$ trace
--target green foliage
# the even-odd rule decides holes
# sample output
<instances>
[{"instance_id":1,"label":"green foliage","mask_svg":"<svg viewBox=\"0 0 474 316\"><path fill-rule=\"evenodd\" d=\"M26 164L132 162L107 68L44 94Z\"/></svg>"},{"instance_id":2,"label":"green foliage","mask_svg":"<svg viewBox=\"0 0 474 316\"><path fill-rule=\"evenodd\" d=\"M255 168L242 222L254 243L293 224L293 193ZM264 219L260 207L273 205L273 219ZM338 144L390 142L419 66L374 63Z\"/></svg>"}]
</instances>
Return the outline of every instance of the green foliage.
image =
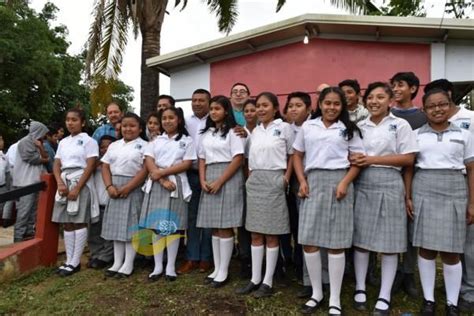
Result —
<instances>
[{"instance_id":1,"label":"green foliage","mask_svg":"<svg viewBox=\"0 0 474 316\"><path fill-rule=\"evenodd\" d=\"M405 0L390 0L388 4L377 9L377 8L373 7L369 7L367 14L372 15L397 16L413 16L422 17L426 16L426 11L422 4L422 0L413 0L409 1Z\"/></svg>"}]
</instances>

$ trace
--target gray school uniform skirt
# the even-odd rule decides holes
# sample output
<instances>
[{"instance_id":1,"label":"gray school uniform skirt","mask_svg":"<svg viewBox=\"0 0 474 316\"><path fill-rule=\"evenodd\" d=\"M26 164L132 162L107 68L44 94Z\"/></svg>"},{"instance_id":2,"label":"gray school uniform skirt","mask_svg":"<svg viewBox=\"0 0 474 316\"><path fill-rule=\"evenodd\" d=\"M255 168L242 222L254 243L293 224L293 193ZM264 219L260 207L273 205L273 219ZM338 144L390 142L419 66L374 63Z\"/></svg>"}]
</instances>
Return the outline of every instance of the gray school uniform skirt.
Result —
<instances>
[{"instance_id":1,"label":"gray school uniform skirt","mask_svg":"<svg viewBox=\"0 0 474 316\"><path fill-rule=\"evenodd\" d=\"M253 170L246 183L247 203L247 210L246 214L245 227L248 231L262 234L275 235L286 234L290 232L289 217L285 194L284 170Z\"/></svg>"},{"instance_id":2,"label":"gray school uniform skirt","mask_svg":"<svg viewBox=\"0 0 474 316\"><path fill-rule=\"evenodd\" d=\"M79 206L77 213L74 215L72 215L67 212L67 203L61 203L55 202L53 210L52 218L52 222L59 223L72 223L79 224L90 223L91 217L91 197L89 188L86 183L80 191L78 196ZM80 169L78 168L71 168L63 171L70 172L74 172ZM65 184L68 186L68 183Z\"/></svg>"},{"instance_id":3,"label":"gray school uniform skirt","mask_svg":"<svg viewBox=\"0 0 474 316\"><path fill-rule=\"evenodd\" d=\"M143 202L143 193L140 186L139 186L130 192L127 198L122 198L114 199L110 198L105 210L103 217L101 237L107 240L111 240L125 242L131 241L134 233L138 231L138 227L142 202ZM114 175L112 178L112 182L117 189L129 182L133 177Z\"/></svg>"},{"instance_id":4,"label":"gray school uniform skirt","mask_svg":"<svg viewBox=\"0 0 474 316\"><path fill-rule=\"evenodd\" d=\"M140 219L140 227L153 230L162 235L169 235L174 233L178 230L182 230L187 229L188 215L188 202L183 200L182 186L181 178L176 175L177 184L176 187L178 191L178 197L171 197L171 192L162 187L157 181L154 181L151 188L150 193L146 193L143 201Z\"/></svg>"},{"instance_id":5,"label":"gray school uniform skirt","mask_svg":"<svg viewBox=\"0 0 474 316\"><path fill-rule=\"evenodd\" d=\"M413 245L417 247L421 247L426 249L451 253L463 253L466 237L466 213L468 197L467 190L467 184L464 176L460 170L434 169L418 169L414 176L412 188L412 195L414 212Z\"/></svg>"},{"instance_id":6,"label":"gray school uniform skirt","mask_svg":"<svg viewBox=\"0 0 474 316\"><path fill-rule=\"evenodd\" d=\"M196 227L209 228L230 228L242 226L243 211L244 207L243 180L243 173L240 167L237 172L223 185L217 194L210 194L203 191L201 193ZM230 163L214 163L206 166L206 181L211 182L219 178L224 172Z\"/></svg>"},{"instance_id":7,"label":"gray school uniform skirt","mask_svg":"<svg viewBox=\"0 0 474 316\"><path fill-rule=\"evenodd\" d=\"M393 168L374 167L370 167L362 170L354 185L354 226L353 245L365 249L376 252L391 253L401 253L406 251L407 245L407 219L405 203L405 192L403 180L400 171Z\"/></svg>"},{"instance_id":8,"label":"gray school uniform skirt","mask_svg":"<svg viewBox=\"0 0 474 316\"><path fill-rule=\"evenodd\" d=\"M331 249L342 249L351 247L352 243L353 227L353 204L354 200L353 185L348 185L347 194L341 201L336 201L335 191L337 185L345 175L347 171L346 169L331 170L319 169L314 169L309 171L307 178L309 189L309 198L302 199L300 206L298 237L298 243L303 245L316 246Z\"/></svg>"}]
</instances>

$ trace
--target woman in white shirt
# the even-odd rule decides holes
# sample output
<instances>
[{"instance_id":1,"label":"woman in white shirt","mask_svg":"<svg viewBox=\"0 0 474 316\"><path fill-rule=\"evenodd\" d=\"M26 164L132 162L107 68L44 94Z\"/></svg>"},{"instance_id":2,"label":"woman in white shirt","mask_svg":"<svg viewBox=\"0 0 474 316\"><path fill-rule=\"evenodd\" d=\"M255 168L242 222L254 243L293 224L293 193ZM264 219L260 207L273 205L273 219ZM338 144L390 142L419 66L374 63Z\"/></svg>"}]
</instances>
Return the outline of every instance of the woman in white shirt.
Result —
<instances>
[{"instance_id":1,"label":"woman in white shirt","mask_svg":"<svg viewBox=\"0 0 474 316\"><path fill-rule=\"evenodd\" d=\"M423 97L423 108L429 122L415 131L419 147L419 151L415 165L416 169L414 176L411 168L407 174L407 201L408 215L414 220L413 245L419 248L418 265L424 297L422 311L422 315L434 315L435 309L434 291L436 270L436 257L439 252L443 265L443 272L446 291L446 315L458 315L457 306L462 276L462 267L460 261L460 256L464 251L466 236L466 226L474 223L474 144L471 133L449 122L449 115L453 104L445 90L434 89L427 92ZM467 171L467 182L462 172L465 167Z\"/></svg>"},{"instance_id":2,"label":"woman in white shirt","mask_svg":"<svg viewBox=\"0 0 474 316\"><path fill-rule=\"evenodd\" d=\"M116 141L111 144L102 159L102 174L105 187L110 198L106 207L102 227L102 238L114 241L114 265L104 272L107 277L121 278L130 276L133 272L133 264L136 252L132 244L133 227L138 227L141 207L143 200L143 194L141 187L147 174L144 164L144 152L147 142L139 136L144 132L145 125L142 119L133 113L126 113L121 120L121 131L122 139Z\"/></svg>"},{"instance_id":3,"label":"woman in white shirt","mask_svg":"<svg viewBox=\"0 0 474 316\"><path fill-rule=\"evenodd\" d=\"M228 279L228 269L234 245L233 228L242 226L243 211L244 207L243 176L242 168L244 149L244 139L236 135L234 128L237 124L233 115L232 106L229 99L224 96L216 96L210 99L210 111L204 128L201 132L199 151L198 155L199 161L199 173L202 190L197 219L197 227L213 228L212 245L215 270L205 279L215 288L222 287Z\"/></svg>"},{"instance_id":4,"label":"woman in white shirt","mask_svg":"<svg viewBox=\"0 0 474 316\"><path fill-rule=\"evenodd\" d=\"M301 313L312 313L319 307L323 298L321 274L322 274L321 263L320 247L328 248L328 260L330 288L329 311L330 316L341 314L340 294L345 265L345 257L344 250L352 246L353 218L353 193L352 182L359 173L360 167L351 166L348 158L350 153L365 153L360 136L360 132L356 125L350 121L345 98L343 91L337 87L328 87L323 90L319 98L319 106L311 120L305 122L297 136L293 146L295 151L294 160L294 168L300 185L299 196L303 199L300 206L298 240L303 246L305 260L313 289L312 298L302 306Z\"/></svg>"},{"instance_id":5,"label":"woman in white shirt","mask_svg":"<svg viewBox=\"0 0 474 316\"><path fill-rule=\"evenodd\" d=\"M406 120L394 116L390 111L390 105L393 100L393 93L391 88L387 83L379 82L369 84L363 99L371 116L359 122L358 126L362 133L366 154L355 154L351 156L351 163L363 169L355 182L354 225L353 244L355 248L354 257L354 262L356 281L356 289L354 297L354 307L359 310L367 310L366 302L367 297L365 284L369 261L369 251L382 253L381 266L381 286L373 315L389 315L390 309L391 291L397 268L398 258L397 254L405 252L407 248L407 221L405 203L405 189L401 172L402 167L412 166L418 147L415 134Z\"/></svg>"},{"instance_id":6,"label":"woman in white shirt","mask_svg":"<svg viewBox=\"0 0 474 316\"><path fill-rule=\"evenodd\" d=\"M64 240L66 251L66 261L57 271L60 276L70 276L80 270L80 261L87 239L87 223L98 221L100 215L97 195L95 191L95 186L91 176L94 171L97 157L99 153L97 142L81 130L86 124L85 112L79 109L69 109L66 114L65 123L70 135L60 141L53 166L53 173L57 183L57 194L51 221L64 224Z\"/></svg>"},{"instance_id":7,"label":"woman in white shirt","mask_svg":"<svg viewBox=\"0 0 474 316\"><path fill-rule=\"evenodd\" d=\"M179 246L179 240L183 232L187 227L187 213L188 203L191 197L191 191L185 171L190 168L193 160L196 160L195 146L185 127L185 123L182 109L173 107L163 110L161 117L161 125L163 129L163 133L150 142L145 151L145 164L150 176L145 186L145 192L140 219L140 227L154 230L153 243L153 248L155 267L153 271L148 277L149 281L155 281L163 275L163 250L167 248L167 262L165 274L166 281L176 281L175 263Z\"/></svg>"},{"instance_id":8,"label":"woman in white shirt","mask_svg":"<svg viewBox=\"0 0 474 316\"><path fill-rule=\"evenodd\" d=\"M278 258L279 246L279 235L290 233L288 210L285 197L285 193L291 173L291 164L290 160L294 135L289 124L282 121L279 111L279 105L277 97L269 92L264 92L256 97L257 114L260 124L255 128L250 136L249 161L250 174L246 183L247 203L247 211L245 223L245 227L251 234L252 278L246 286L236 291L240 294L248 294L255 290L254 297L259 298L272 295L273 276ZM265 249L263 249L266 243L266 270L262 283L262 266Z\"/></svg>"}]
</instances>

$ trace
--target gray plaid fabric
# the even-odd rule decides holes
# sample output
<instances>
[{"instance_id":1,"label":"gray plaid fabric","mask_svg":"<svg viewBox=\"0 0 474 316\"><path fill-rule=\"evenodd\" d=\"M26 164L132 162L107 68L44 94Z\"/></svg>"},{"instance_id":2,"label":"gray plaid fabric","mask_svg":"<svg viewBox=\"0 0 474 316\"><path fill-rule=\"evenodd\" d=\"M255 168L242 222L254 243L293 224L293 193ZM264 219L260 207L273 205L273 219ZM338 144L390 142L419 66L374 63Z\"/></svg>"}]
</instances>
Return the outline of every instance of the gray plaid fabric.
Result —
<instances>
[{"instance_id":1,"label":"gray plaid fabric","mask_svg":"<svg viewBox=\"0 0 474 316\"><path fill-rule=\"evenodd\" d=\"M342 249L351 247L352 243L353 225L353 208L354 196L352 183L348 188L346 197L339 201L336 200L335 193L336 187L347 171L342 169L338 170L331 170L315 169L309 171L307 178L310 193L310 197L302 200L300 207L298 242L303 245L308 245L322 247L330 249Z\"/></svg>"},{"instance_id":2,"label":"gray plaid fabric","mask_svg":"<svg viewBox=\"0 0 474 316\"><path fill-rule=\"evenodd\" d=\"M427 249L452 253L463 253L466 237L466 218L467 196L467 185L464 177L460 170L436 170L432 169L428 170L419 169L415 174L413 182L412 191L414 210L414 220L413 245Z\"/></svg>"},{"instance_id":3,"label":"gray plaid fabric","mask_svg":"<svg viewBox=\"0 0 474 316\"><path fill-rule=\"evenodd\" d=\"M230 228L242 226L243 211L244 207L243 178L242 169L239 169L221 188L217 194L209 194L203 191L201 193L196 227L209 228ZM230 163L215 163L206 166L206 181L211 182L219 178L224 172Z\"/></svg>"},{"instance_id":4,"label":"gray plaid fabric","mask_svg":"<svg viewBox=\"0 0 474 316\"><path fill-rule=\"evenodd\" d=\"M392 168L383 168L372 167L363 169L355 183L354 190L354 226L353 245L365 249L376 252L393 253L401 253L406 251L407 245L407 218L404 197L405 191L402 177L400 172Z\"/></svg>"},{"instance_id":5,"label":"gray plaid fabric","mask_svg":"<svg viewBox=\"0 0 474 316\"><path fill-rule=\"evenodd\" d=\"M143 199L143 193L140 186L129 193L128 198L110 199L104 212L101 237L107 240L110 240L126 242L131 241L133 235L137 230L140 216L140 212ZM117 175L112 177L112 183L117 187L121 187L130 181L133 177L119 176Z\"/></svg>"},{"instance_id":6,"label":"gray plaid fabric","mask_svg":"<svg viewBox=\"0 0 474 316\"><path fill-rule=\"evenodd\" d=\"M283 170L253 170L246 183L247 203L247 209L245 227L248 231L262 234L275 235L286 234L290 232L289 218L289 214L286 201L285 192L284 174Z\"/></svg>"},{"instance_id":7,"label":"gray plaid fabric","mask_svg":"<svg viewBox=\"0 0 474 316\"><path fill-rule=\"evenodd\" d=\"M463 299L469 302L474 302L474 223L467 228L466 241L465 247L464 254L462 258L463 268L463 275L462 279L461 292L460 294Z\"/></svg>"}]
</instances>

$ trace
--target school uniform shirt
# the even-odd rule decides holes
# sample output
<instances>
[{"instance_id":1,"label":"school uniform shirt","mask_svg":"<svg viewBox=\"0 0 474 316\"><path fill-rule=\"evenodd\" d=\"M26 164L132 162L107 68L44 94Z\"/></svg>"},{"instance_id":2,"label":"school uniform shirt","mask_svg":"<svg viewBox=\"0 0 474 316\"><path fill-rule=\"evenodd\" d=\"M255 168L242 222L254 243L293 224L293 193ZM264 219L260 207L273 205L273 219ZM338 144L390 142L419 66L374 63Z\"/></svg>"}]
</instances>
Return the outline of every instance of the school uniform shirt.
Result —
<instances>
[{"instance_id":1,"label":"school uniform shirt","mask_svg":"<svg viewBox=\"0 0 474 316\"><path fill-rule=\"evenodd\" d=\"M447 129L441 132L433 130L429 124L424 125L415 131L420 151L417 156L416 167L423 169L441 169L462 170L465 168L465 164L474 161L474 144L472 134L466 130L462 129L451 123Z\"/></svg>"},{"instance_id":2,"label":"school uniform shirt","mask_svg":"<svg viewBox=\"0 0 474 316\"><path fill-rule=\"evenodd\" d=\"M70 135L59 142L57 153L56 151L55 159L61 159L61 167L63 170L69 168L85 168L87 165L87 159L93 157L99 157L99 150L97 142L94 139L83 132L74 136Z\"/></svg>"},{"instance_id":3,"label":"school uniform shirt","mask_svg":"<svg viewBox=\"0 0 474 316\"><path fill-rule=\"evenodd\" d=\"M196 153L194 143L190 136L183 135L179 141L176 141L177 134L170 138L164 133L156 137L154 141L150 142L145 148L144 155L154 158L157 166L161 168L167 168L183 161L184 160L196 160Z\"/></svg>"},{"instance_id":4,"label":"school uniform shirt","mask_svg":"<svg viewBox=\"0 0 474 316\"><path fill-rule=\"evenodd\" d=\"M196 115L192 114L192 115L186 118L185 121L186 130L187 130L189 134L193 141L196 153L200 150L199 149L201 131L205 126L207 118L209 115L208 114L201 118L198 118ZM197 160L193 162L192 169L198 170Z\"/></svg>"},{"instance_id":5,"label":"school uniform shirt","mask_svg":"<svg viewBox=\"0 0 474 316\"><path fill-rule=\"evenodd\" d=\"M385 156L389 155L414 153L418 152L418 144L416 140L416 135L407 121L397 117L391 113L383 118L381 122L377 125L368 118L367 118L357 124L362 132L362 139L364 147L368 156ZM375 166L393 168L401 171L401 167L374 165Z\"/></svg>"},{"instance_id":6,"label":"school uniform shirt","mask_svg":"<svg viewBox=\"0 0 474 316\"><path fill-rule=\"evenodd\" d=\"M249 170L283 170L287 168L287 163L288 155L293 154L292 146L294 139L294 134L289 124L280 119L277 119L269 123L266 128L261 124L257 125L250 136L249 161Z\"/></svg>"},{"instance_id":7,"label":"school uniform shirt","mask_svg":"<svg viewBox=\"0 0 474 316\"><path fill-rule=\"evenodd\" d=\"M233 129L229 130L226 136L222 137L221 133L214 128L211 128L201 135L198 156L199 158L204 159L206 164L229 162L237 155L244 154L244 145L245 139L242 138L236 135Z\"/></svg>"},{"instance_id":8,"label":"school uniform shirt","mask_svg":"<svg viewBox=\"0 0 474 316\"><path fill-rule=\"evenodd\" d=\"M461 106L456 114L454 114L450 119L449 117L449 122L450 122L463 129L469 130L472 133L474 133L474 111L471 111L466 109L462 107Z\"/></svg>"},{"instance_id":9,"label":"school uniform shirt","mask_svg":"<svg viewBox=\"0 0 474 316\"><path fill-rule=\"evenodd\" d=\"M294 149L305 153L305 172L314 169L328 169L332 170L339 169L346 169L350 167L350 163L348 159L349 153L366 153L363 144L358 132L354 130L354 134L351 140L346 139L347 130L345 124L339 120L327 128L322 121L321 116L303 123L301 131L299 132L293 145Z\"/></svg>"},{"instance_id":10,"label":"school uniform shirt","mask_svg":"<svg viewBox=\"0 0 474 316\"><path fill-rule=\"evenodd\" d=\"M147 145L146 141L139 137L135 139L127 142L123 139L111 143L105 154L102 158L101 161L110 165L110 170L112 175L117 175L122 176L133 177L142 169L144 160L144 152Z\"/></svg>"},{"instance_id":11,"label":"school uniform shirt","mask_svg":"<svg viewBox=\"0 0 474 316\"><path fill-rule=\"evenodd\" d=\"M6 155L0 149L0 187L4 186L6 183L6 174L8 170L8 163Z\"/></svg>"}]
</instances>

